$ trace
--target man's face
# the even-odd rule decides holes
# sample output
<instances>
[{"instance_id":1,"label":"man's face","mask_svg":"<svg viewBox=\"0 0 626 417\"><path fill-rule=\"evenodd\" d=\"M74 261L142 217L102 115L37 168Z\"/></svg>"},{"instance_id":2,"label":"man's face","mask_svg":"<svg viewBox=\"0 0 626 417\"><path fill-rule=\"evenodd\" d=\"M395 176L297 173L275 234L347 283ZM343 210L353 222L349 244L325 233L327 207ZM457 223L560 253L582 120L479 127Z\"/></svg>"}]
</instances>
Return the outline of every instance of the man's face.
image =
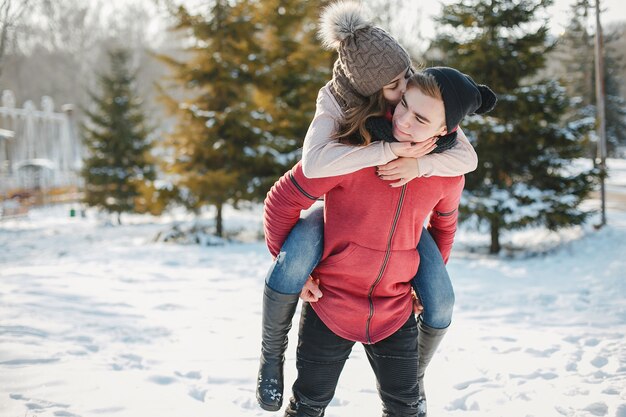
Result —
<instances>
[{"instance_id":1,"label":"man's face","mask_svg":"<svg viewBox=\"0 0 626 417\"><path fill-rule=\"evenodd\" d=\"M442 135L447 132L445 125L445 111L443 101L429 96L423 93L417 87L409 87L405 92L395 110L393 117L393 135L398 141L405 142L422 142L432 137Z\"/></svg>"},{"instance_id":2,"label":"man's face","mask_svg":"<svg viewBox=\"0 0 626 417\"><path fill-rule=\"evenodd\" d=\"M390 104L395 105L399 102L406 89L407 79L410 75L410 69L406 69L406 70L397 75L395 78L383 87L383 96Z\"/></svg>"}]
</instances>

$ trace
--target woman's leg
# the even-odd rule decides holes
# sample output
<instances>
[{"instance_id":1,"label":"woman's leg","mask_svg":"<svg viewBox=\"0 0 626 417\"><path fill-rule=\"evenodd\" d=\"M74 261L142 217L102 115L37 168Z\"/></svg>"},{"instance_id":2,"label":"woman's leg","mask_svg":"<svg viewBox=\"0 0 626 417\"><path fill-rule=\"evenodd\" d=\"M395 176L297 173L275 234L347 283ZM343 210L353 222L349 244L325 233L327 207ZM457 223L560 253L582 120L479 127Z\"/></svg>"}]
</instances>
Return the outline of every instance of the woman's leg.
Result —
<instances>
[{"instance_id":1,"label":"woman's leg","mask_svg":"<svg viewBox=\"0 0 626 417\"><path fill-rule=\"evenodd\" d=\"M297 363L298 375L293 387L293 396L285 412L285 416L294 417L323 417L326 408L333 398L339 377L352 349L354 342L342 338L333 333L322 321L308 303L303 303L299 332L299 340L297 352Z\"/></svg>"},{"instance_id":2,"label":"woman's leg","mask_svg":"<svg viewBox=\"0 0 626 417\"><path fill-rule=\"evenodd\" d=\"M416 319L412 313L405 324L397 331L389 337L372 345L364 345L369 360L377 379L379 394L383 403L383 416L390 416L417 417L418 413L418 350L417 339L418 333Z\"/></svg>"},{"instance_id":3,"label":"woman's leg","mask_svg":"<svg viewBox=\"0 0 626 417\"><path fill-rule=\"evenodd\" d=\"M304 284L321 257L323 242L323 207L318 206L304 213L290 233L266 278L263 300L262 327L262 348L256 393L259 404L264 410L275 411L281 409L283 398L283 369L284 355L288 342L287 337L298 301L299 294Z\"/></svg>"},{"instance_id":4,"label":"woman's leg","mask_svg":"<svg viewBox=\"0 0 626 417\"><path fill-rule=\"evenodd\" d=\"M323 206L316 205L302 214L300 219L291 231L283 245L280 252L271 267L266 278L266 284L273 290L285 294L299 294L306 281L315 267L321 259L323 247Z\"/></svg>"},{"instance_id":5,"label":"woman's leg","mask_svg":"<svg viewBox=\"0 0 626 417\"><path fill-rule=\"evenodd\" d=\"M424 229L417 247L420 257L420 264L416 275L413 279L412 283L419 297L424 309L421 315L422 322L427 325L433 328L442 329L448 327L451 321L455 299L453 287L441 254L435 242L427 230Z\"/></svg>"},{"instance_id":6,"label":"woman's leg","mask_svg":"<svg viewBox=\"0 0 626 417\"><path fill-rule=\"evenodd\" d=\"M418 336L419 370L418 374L420 391L419 400L419 417L426 417L427 413L426 399L423 379L427 367L446 333L451 320L455 298L453 288L442 257L435 242L426 229L424 229L417 249L420 255L420 265L412 283L424 308L419 320L418 326L419 332Z\"/></svg>"}]
</instances>

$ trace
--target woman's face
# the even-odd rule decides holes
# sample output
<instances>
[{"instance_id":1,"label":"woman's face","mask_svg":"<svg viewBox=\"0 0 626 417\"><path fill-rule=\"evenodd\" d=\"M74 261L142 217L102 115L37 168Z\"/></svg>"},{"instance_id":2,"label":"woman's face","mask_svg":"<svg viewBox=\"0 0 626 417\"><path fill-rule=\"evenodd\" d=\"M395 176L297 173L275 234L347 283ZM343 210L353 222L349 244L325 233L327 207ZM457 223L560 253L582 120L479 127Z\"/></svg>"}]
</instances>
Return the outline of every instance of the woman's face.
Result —
<instances>
[{"instance_id":1,"label":"woman's face","mask_svg":"<svg viewBox=\"0 0 626 417\"><path fill-rule=\"evenodd\" d=\"M399 74L390 82L383 87L383 93L384 97L390 104L395 105L399 102L406 89L407 80L410 76L410 68L409 68Z\"/></svg>"},{"instance_id":2,"label":"woman's face","mask_svg":"<svg viewBox=\"0 0 626 417\"><path fill-rule=\"evenodd\" d=\"M445 110L443 101L429 96L425 94L418 88L414 87L409 87L401 98L400 103L396 106L393 118L393 135L398 141L405 142L422 142L432 137L442 135L447 132L445 125Z\"/></svg>"}]
</instances>

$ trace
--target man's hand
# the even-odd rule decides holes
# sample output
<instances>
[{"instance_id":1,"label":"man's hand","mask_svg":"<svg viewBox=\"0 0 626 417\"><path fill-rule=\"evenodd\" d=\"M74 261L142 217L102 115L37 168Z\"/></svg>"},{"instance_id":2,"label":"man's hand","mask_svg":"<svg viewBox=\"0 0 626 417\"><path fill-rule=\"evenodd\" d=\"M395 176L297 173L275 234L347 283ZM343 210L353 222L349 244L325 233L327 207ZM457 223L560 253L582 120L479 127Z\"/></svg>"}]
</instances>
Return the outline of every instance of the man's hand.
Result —
<instances>
[{"instance_id":1,"label":"man's hand","mask_svg":"<svg viewBox=\"0 0 626 417\"><path fill-rule=\"evenodd\" d=\"M309 277L304 286L300 294L300 298L304 301L309 302L316 302L322 297L322 293L319 287L319 279L314 280L312 277Z\"/></svg>"},{"instance_id":2,"label":"man's hand","mask_svg":"<svg viewBox=\"0 0 626 417\"><path fill-rule=\"evenodd\" d=\"M416 294L415 291L412 291L413 301L413 313L417 315L421 314L422 313L424 308L419 298Z\"/></svg>"},{"instance_id":3,"label":"man's hand","mask_svg":"<svg viewBox=\"0 0 626 417\"><path fill-rule=\"evenodd\" d=\"M421 142L394 142L390 143L391 150L397 157L418 158L423 156L429 153L435 149L438 137L434 137Z\"/></svg>"},{"instance_id":4,"label":"man's hand","mask_svg":"<svg viewBox=\"0 0 626 417\"><path fill-rule=\"evenodd\" d=\"M419 176L419 169L417 161L415 158L407 158L401 157L377 168L377 173L380 178L386 181L400 180L389 185L392 187L400 187Z\"/></svg>"}]
</instances>

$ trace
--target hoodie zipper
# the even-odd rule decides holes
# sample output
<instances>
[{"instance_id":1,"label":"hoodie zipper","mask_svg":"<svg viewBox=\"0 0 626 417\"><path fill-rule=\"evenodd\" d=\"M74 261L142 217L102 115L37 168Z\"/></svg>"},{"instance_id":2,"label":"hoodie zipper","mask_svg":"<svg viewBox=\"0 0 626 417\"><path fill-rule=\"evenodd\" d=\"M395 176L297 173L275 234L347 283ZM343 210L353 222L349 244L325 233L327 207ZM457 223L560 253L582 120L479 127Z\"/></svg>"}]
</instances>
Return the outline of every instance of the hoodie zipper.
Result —
<instances>
[{"instance_id":1,"label":"hoodie zipper","mask_svg":"<svg viewBox=\"0 0 626 417\"><path fill-rule=\"evenodd\" d=\"M398 221L406 191L406 183L402 188L391 229L389 235L384 259L376 279L371 286L368 294L369 306L369 315L366 324L366 332L367 344L372 344L369 331L370 331L370 323L374 313L374 308L372 295L375 288L382 278L385 269L391 254L391 244Z\"/></svg>"}]
</instances>

